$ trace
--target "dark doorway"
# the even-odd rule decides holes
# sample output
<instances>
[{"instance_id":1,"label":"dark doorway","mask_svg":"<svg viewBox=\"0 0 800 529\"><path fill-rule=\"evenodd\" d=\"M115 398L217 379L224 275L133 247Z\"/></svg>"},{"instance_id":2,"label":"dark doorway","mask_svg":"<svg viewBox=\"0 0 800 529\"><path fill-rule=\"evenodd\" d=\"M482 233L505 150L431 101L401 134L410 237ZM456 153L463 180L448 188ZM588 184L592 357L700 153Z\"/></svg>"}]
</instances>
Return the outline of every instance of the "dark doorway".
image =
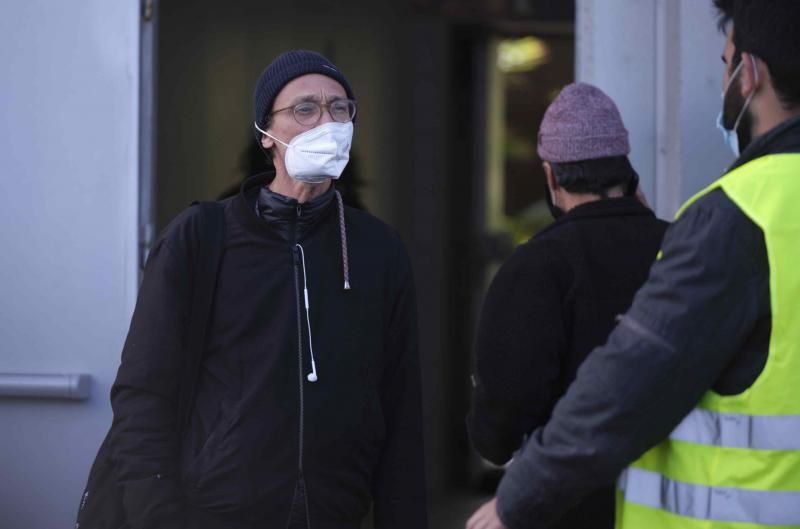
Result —
<instances>
[{"instance_id":1,"label":"dark doorway","mask_svg":"<svg viewBox=\"0 0 800 529\"><path fill-rule=\"evenodd\" d=\"M444 262L447 279L442 295L446 301L442 360L447 375L442 381L443 428L447 459L439 461L446 467L445 492L433 516L444 521L453 513L466 513L493 492L502 470L482 460L470 447L464 426L471 390L472 342L484 294L499 265L510 255L516 245L525 241L552 221L544 200L544 173L536 151L538 127L547 107L563 86L574 80L574 11L569 11L538 18L539 10L530 19L511 22L499 15L477 24L472 20L456 20L451 29L451 41L447 146L450 166L445 206L447 210Z\"/></svg>"}]
</instances>

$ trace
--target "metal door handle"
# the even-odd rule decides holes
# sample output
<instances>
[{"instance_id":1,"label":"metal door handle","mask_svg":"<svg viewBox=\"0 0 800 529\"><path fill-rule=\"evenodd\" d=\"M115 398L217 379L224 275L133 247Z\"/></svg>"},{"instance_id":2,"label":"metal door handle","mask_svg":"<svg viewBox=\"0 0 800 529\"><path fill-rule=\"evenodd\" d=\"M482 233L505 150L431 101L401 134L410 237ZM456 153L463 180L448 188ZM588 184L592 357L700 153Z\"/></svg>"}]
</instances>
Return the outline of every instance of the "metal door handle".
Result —
<instances>
[{"instance_id":1,"label":"metal door handle","mask_svg":"<svg viewBox=\"0 0 800 529\"><path fill-rule=\"evenodd\" d=\"M85 400L89 398L91 377L87 374L14 374L0 373L0 397L61 399L74 400Z\"/></svg>"}]
</instances>

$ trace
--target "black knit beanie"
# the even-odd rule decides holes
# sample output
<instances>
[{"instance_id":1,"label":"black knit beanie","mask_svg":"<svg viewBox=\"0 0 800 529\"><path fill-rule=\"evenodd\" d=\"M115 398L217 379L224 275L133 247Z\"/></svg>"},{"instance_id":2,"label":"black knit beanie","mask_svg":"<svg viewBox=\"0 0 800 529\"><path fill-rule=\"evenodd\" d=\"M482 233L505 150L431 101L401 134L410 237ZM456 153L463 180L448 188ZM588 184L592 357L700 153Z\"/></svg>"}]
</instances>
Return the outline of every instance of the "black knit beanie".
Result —
<instances>
[{"instance_id":1,"label":"black knit beanie","mask_svg":"<svg viewBox=\"0 0 800 529\"><path fill-rule=\"evenodd\" d=\"M306 50L293 50L284 53L277 57L261 74L254 91L254 121L263 129L267 116L272 108L275 97L287 83L300 76L313 73L325 75L335 80L341 84L349 99L355 99L352 90L346 78L327 58L317 52ZM256 140L260 139L261 133L254 129Z\"/></svg>"}]
</instances>

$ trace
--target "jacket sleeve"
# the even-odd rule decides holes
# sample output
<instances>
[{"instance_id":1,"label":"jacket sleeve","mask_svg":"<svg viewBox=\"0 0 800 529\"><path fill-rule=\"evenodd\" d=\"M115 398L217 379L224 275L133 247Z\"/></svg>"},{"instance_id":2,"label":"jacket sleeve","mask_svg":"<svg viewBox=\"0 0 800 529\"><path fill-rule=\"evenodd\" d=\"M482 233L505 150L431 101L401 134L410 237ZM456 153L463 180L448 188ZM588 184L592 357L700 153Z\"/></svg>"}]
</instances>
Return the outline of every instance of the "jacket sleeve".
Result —
<instances>
[{"instance_id":1,"label":"jacket sleeve","mask_svg":"<svg viewBox=\"0 0 800 529\"><path fill-rule=\"evenodd\" d=\"M110 393L114 415L113 454L118 470L118 477L123 493L123 503L131 529L172 529L182 527L183 503L177 482L178 460L177 417L178 386L183 374L178 371L184 331L187 320L188 299L192 274L179 254L164 239L160 239L150 253L115 382Z\"/></svg>"},{"instance_id":2,"label":"jacket sleeve","mask_svg":"<svg viewBox=\"0 0 800 529\"><path fill-rule=\"evenodd\" d=\"M563 294L559 293L558 283L549 264L553 251L529 243L519 249L499 271L492 282L483 304L476 337L476 372L474 376L471 408L466 422L472 444L483 457L497 464L505 464L521 445L524 437L546 421L557 394L560 369L559 352L566 348L562 309Z\"/></svg>"},{"instance_id":3,"label":"jacket sleeve","mask_svg":"<svg viewBox=\"0 0 800 529\"><path fill-rule=\"evenodd\" d=\"M631 307L605 345L594 350L580 368L576 380L556 406L548 424L537 430L507 471L498 488L498 514L508 528L548 527L566 510L595 487L611 485L623 468L665 438L718 378L760 320L769 311L768 270L762 232L718 190L697 202L668 230L663 245L663 258L655 263L644 287L638 292Z\"/></svg>"},{"instance_id":4,"label":"jacket sleeve","mask_svg":"<svg viewBox=\"0 0 800 529\"><path fill-rule=\"evenodd\" d=\"M374 524L377 529L387 529L428 528L421 397L420 365L418 345L416 301L410 264L404 249L400 245L400 253L395 260L397 284L389 320L387 336L386 357L381 383L380 396L386 428L386 438L383 450L373 478Z\"/></svg>"}]
</instances>

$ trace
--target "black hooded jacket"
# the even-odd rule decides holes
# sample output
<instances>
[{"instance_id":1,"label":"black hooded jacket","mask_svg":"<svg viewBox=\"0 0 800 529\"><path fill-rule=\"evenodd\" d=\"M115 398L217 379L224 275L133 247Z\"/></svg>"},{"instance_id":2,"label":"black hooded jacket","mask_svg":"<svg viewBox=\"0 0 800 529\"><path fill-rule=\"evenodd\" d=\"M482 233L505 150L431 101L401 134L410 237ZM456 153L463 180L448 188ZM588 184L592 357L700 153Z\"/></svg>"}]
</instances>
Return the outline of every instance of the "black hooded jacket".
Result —
<instances>
[{"instance_id":1,"label":"black hooded jacket","mask_svg":"<svg viewBox=\"0 0 800 529\"><path fill-rule=\"evenodd\" d=\"M307 204L273 196L264 201L256 200L268 178L260 175L245 182L239 195L224 201L226 225L225 243L195 404L187 435L179 441L175 433L175 400L181 365L177 365L191 299L189 251L195 214L190 208L169 225L151 251L112 396L115 425L114 454L120 468L126 508L133 528L286 528L296 491L304 492L305 514L312 529L357 529L373 501L376 528L426 528L426 514L415 299L410 264L402 243L389 227L363 211L343 207L343 227L333 190ZM318 380L306 379L311 370L311 344ZM351 288L344 289L345 262ZM309 309L306 315L304 285L307 289Z\"/></svg>"}]
</instances>

